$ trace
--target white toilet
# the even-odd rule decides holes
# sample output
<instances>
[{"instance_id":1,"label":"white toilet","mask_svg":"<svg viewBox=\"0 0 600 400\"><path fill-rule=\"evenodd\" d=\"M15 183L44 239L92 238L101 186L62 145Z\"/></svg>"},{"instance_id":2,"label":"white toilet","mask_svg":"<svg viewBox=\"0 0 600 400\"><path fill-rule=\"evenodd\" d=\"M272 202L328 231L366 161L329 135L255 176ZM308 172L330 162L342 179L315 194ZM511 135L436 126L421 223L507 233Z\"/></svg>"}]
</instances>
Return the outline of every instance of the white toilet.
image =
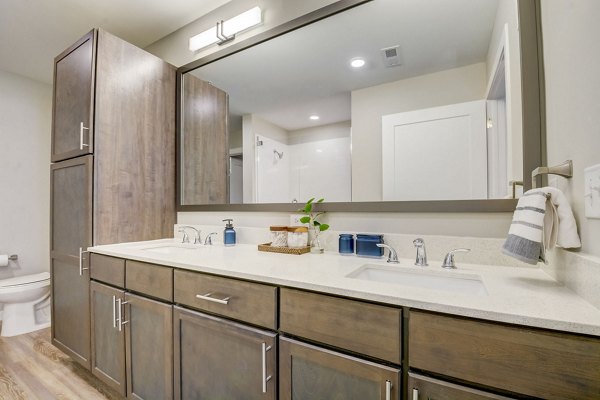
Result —
<instances>
[{"instance_id":1,"label":"white toilet","mask_svg":"<svg viewBox=\"0 0 600 400\"><path fill-rule=\"evenodd\" d=\"M13 336L31 332L50 326L49 310L50 282L50 275L47 271L39 274L26 275L0 280L0 303L4 306L3 310L2 325L0 336Z\"/></svg>"}]
</instances>

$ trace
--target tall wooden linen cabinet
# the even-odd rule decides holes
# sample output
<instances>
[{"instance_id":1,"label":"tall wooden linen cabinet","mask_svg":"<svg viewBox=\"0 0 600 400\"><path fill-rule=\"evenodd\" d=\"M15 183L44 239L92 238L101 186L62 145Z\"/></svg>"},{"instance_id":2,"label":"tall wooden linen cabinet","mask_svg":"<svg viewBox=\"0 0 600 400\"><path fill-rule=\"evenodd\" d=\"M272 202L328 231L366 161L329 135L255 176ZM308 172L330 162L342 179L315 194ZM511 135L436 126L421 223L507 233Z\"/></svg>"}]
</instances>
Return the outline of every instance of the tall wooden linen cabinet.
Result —
<instances>
[{"instance_id":1,"label":"tall wooden linen cabinet","mask_svg":"<svg viewBox=\"0 0 600 400\"><path fill-rule=\"evenodd\" d=\"M175 221L175 92L176 70L172 65L100 29L94 29L55 58L51 166L51 242L50 249L52 284L52 343L84 366L90 369L90 283L86 250L87 246L170 237Z\"/></svg>"}]
</instances>

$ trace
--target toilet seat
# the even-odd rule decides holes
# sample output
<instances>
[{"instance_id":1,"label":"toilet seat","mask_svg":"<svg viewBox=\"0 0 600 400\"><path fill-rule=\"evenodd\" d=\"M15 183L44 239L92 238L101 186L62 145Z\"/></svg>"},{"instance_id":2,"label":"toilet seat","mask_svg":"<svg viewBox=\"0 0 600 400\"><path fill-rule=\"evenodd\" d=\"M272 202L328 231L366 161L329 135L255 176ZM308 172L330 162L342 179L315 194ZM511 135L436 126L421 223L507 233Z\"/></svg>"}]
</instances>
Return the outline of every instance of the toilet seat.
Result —
<instances>
[{"instance_id":1,"label":"toilet seat","mask_svg":"<svg viewBox=\"0 0 600 400\"><path fill-rule=\"evenodd\" d=\"M36 274L26 275L5 279L0 280L0 290L4 289L21 287L30 285L35 286L39 286L35 283L40 283L45 284L50 278L50 273L46 272Z\"/></svg>"}]
</instances>

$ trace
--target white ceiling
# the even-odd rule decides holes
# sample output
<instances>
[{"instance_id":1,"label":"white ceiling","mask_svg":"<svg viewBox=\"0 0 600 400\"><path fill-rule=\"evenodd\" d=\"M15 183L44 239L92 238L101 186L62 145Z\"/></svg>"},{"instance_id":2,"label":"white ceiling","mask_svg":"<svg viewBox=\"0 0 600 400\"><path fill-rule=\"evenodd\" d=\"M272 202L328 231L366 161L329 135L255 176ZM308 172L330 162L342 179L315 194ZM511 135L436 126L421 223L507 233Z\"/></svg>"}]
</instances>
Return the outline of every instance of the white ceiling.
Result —
<instances>
[{"instance_id":1,"label":"white ceiling","mask_svg":"<svg viewBox=\"0 0 600 400\"><path fill-rule=\"evenodd\" d=\"M230 93L230 113L239 115L253 113L287 130L294 130L312 126L350 120L350 92L354 90L485 61L495 20L498 0L376 0L293 32L200 68L193 74ZM400 44L404 64L389 68L384 67L380 49ZM361 70L353 70L348 66L350 59L358 56L364 57L367 63ZM322 118L317 122L309 121L308 116L315 112Z\"/></svg>"},{"instance_id":2,"label":"white ceiling","mask_svg":"<svg viewBox=\"0 0 600 400\"><path fill-rule=\"evenodd\" d=\"M51 83L52 79L54 57L75 41L93 28L100 27L142 48L158 40L231 0L0 0L0 69L25 76L42 82Z\"/></svg>"}]
</instances>

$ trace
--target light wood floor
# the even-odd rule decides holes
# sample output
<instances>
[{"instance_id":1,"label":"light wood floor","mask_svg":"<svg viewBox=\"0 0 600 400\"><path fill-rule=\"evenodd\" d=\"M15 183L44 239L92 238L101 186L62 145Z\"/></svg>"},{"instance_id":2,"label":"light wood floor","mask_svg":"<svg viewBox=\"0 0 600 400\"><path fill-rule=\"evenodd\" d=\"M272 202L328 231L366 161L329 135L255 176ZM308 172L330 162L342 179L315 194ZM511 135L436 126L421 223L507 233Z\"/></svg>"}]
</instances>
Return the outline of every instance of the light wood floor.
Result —
<instances>
[{"instance_id":1,"label":"light wood floor","mask_svg":"<svg viewBox=\"0 0 600 400\"><path fill-rule=\"evenodd\" d=\"M100 399L121 400L120 396L98 380L89 372L53 346L50 342L50 328L32 333L8 338L0 336L0 400L38 400L54 399L93 400Z\"/></svg>"}]
</instances>

